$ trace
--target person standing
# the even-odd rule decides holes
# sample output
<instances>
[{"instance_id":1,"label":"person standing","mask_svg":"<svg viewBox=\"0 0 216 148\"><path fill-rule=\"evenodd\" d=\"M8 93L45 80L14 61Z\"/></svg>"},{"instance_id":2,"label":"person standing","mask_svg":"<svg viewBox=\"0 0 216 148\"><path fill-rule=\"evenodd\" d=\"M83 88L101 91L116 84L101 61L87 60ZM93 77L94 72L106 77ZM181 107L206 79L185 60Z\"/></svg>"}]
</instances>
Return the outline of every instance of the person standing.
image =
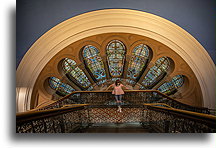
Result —
<instances>
[{"instance_id":1,"label":"person standing","mask_svg":"<svg viewBox=\"0 0 216 148\"><path fill-rule=\"evenodd\" d=\"M121 109L122 101L122 96L124 93L123 87L126 87L124 88L129 89L127 87L122 84L121 84L120 80L116 80L115 83L110 85L106 90L107 90L112 87L113 89L112 94L116 95L115 96L116 101L118 108L118 110L116 111L122 112L122 107Z\"/></svg>"}]
</instances>

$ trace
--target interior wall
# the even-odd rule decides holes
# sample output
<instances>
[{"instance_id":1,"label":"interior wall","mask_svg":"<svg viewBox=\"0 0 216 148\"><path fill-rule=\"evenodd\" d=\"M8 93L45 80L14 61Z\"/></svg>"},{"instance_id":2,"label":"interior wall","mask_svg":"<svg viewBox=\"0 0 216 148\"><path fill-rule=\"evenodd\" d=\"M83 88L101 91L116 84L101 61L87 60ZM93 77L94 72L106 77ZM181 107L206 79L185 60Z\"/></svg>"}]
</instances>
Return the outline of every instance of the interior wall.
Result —
<instances>
[{"instance_id":1,"label":"interior wall","mask_svg":"<svg viewBox=\"0 0 216 148\"><path fill-rule=\"evenodd\" d=\"M23 103L18 111L24 108L28 110L30 106L32 90L39 75L43 68L50 60L54 56L64 48L73 43L81 39L91 36L100 34L113 32L117 33L124 32L135 34L151 38L165 45L176 52L190 67L196 76L199 82L203 96L204 106L206 107L215 108L215 67L213 62L205 50L197 41L197 40L184 30L171 22L160 17L148 13L132 10L118 9L107 10L103 10L91 12L69 19L50 30L38 39L31 47L22 60L17 70L17 88L27 88L26 95L17 99L17 104Z\"/></svg>"},{"instance_id":2,"label":"interior wall","mask_svg":"<svg viewBox=\"0 0 216 148\"><path fill-rule=\"evenodd\" d=\"M82 39L76 42L71 44L63 49L56 55L51 59L40 74L36 82L33 90L32 99L32 108L36 107L40 103L45 102L44 97L38 98L37 97L38 92L42 92L39 94L46 97L47 102L53 99L53 95L56 91L46 91L50 88L48 83L45 82L49 77L54 76L62 80L63 79L65 83L70 85L74 88L74 84L61 73L61 65L60 68L58 66L64 58L69 58L75 61L80 68L83 69L86 74L88 73L83 62L81 53L84 46L88 45L92 45L96 47L100 52L101 57L106 57L106 48L108 43L113 40L119 40L124 43L127 51L126 53L126 57L130 57L133 50L135 46L139 45L141 43L148 45L151 49L153 54L150 63L147 67L145 72L139 81L142 81L146 73L154 64L160 57L166 56L170 58L173 62L173 69L166 77L162 79L160 84L170 81L174 76L179 75L184 75L187 80L187 84L174 95L171 96L180 102L195 106L203 106L203 100L201 90L197 79L193 72L186 62L176 53L171 49L165 45L161 43L150 38L138 35L125 33L108 33L104 34L96 35ZM106 73L108 74L109 72L106 60L104 62ZM126 77L127 69L124 68L125 72L122 78ZM91 79L90 73L87 78ZM127 62L129 62L130 58L127 58ZM156 85L153 89L157 89ZM37 104L34 102L38 102Z\"/></svg>"},{"instance_id":3,"label":"interior wall","mask_svg":"<svg viewBox=\"0 0 216 148\"><path fill-rule=\"evenodd\" d=\"M93 1L85 0L19 0L15 3L17 4L16 15L17 19L16 20L16 41L17 39L16 46L17 46L16 53L16 69L25 54L37 39L38 39L45 33L58 24L68 19L81 14L92 11L96 10L107 9L130 9L137 10L154 14L162 17L178 25L187 31L201 43L215 62L216 58L215 41L216 41L215 34L215 24L216 11L215 6L216 4L214 0L162 0L110 0L109 1L103 0L91 0Z\"/></svg>"}]
</instances>

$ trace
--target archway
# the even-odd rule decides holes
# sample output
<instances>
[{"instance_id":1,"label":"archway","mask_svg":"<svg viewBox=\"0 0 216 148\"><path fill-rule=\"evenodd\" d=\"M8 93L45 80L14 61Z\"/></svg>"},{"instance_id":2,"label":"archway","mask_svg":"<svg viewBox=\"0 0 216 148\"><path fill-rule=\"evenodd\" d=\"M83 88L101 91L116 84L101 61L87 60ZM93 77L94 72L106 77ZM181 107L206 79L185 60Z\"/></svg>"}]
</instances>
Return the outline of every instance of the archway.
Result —
<instances>
[{"instance_id":1,"label":"archway","mask_svg":"<svg viewBox=\"0 0 216 148\"><path fill-rule=\"evenodd\" d=\"M171 22L160 17L144 12L134 10L120 9L108 9L106 10L102 10L85 13L67 20L56 26L50 30L37 40L28 51L22 60L17 70L16 74L17 80L16 84L17 92L17 112L29 110L30 109L30 105L32 90L38 76L49 60L61 50L70 44L86 37L104 33L111 33L115 32L136 34L151 38L160 42L172 49L186 61L195 74L199 82L204 100L204 107L215 108L215 66L213 62L206 51L199 42L183 29Z\"/></svg>"}]
</instances>

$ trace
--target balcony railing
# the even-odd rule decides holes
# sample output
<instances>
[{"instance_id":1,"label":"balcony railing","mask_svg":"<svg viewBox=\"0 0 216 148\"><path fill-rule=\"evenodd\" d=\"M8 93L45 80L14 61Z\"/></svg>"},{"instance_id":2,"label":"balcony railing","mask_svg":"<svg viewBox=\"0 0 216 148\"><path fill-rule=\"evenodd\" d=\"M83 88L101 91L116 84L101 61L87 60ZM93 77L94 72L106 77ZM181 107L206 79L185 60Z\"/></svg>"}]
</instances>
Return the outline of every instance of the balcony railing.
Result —
<instances>
[{"instance_id":1,"label":"balcony railing","mask_svg":"<svg viewBox=\"0 0 216 148\"><path fill-rule=\"evenodd\" d=\"M16 132L19 133L70 133L81 127L86 123L87 123L86 105L82 104L83 105L73 105L66 107L52 109L40 111L32 111L20 113L17 113L16 118Z\"/></svg>"},{"instance_id":2,"label":"balcony railing","mask_svg":"<svg viewBox=\"0 0 216 148\"><path fill-rule=\"evenodd\" d=\"M123 105L121 113L117 112L117 108L116 105L89 105L85 104L77 105L72 104L59 108L52 109L39 111L31 111L17 114L17 118L16 133L66 133L79 132L86 128L90 127L93 124L108 123L138 123L143 126L153 130L153 132L168 133L212 133L216 132L216 116L210 115L177 109L166 107L156 106L159 104L151 104L129 105Z\"/></svg>"},{"instance_id":3,"label":"balcony railing","mask_svg":"<svg viewBox=\"0 0 216 148\"><path fill-rule=\"evenodd\" d=\"M117 112L117 108L114 97L111 93L111 91L76 91L49 105L26 112L22 113L17 113L16 117L17 121L16 130L17 133L64 133L79 132L93 124L112 123L138 123L144 127L151 129L155 132L168 133L208 133L212 133L216 132L216 117L212 115L208 115L210 109L199 107L194 107L179 102L157 91L149 90L140 90L136 91L124 91L126 92L123 98L122 113Z\"/></svg>"},{"instance_id":4,"label":"balcony railing","mask_svg":"<svg viewBox=\"0 0 216 148\"><path fill-rule=\"evenodd\" d=\"M163 103L173 108L191 111L196 112L209 114L211 113L209 109L208 108L191 106L186 104L184 104L171 98L156 90L126 90L123 99L123 104L126 105L139 105L145 103ZM72 93L47 106L43 107L37 109L42 110L54 108L59 108L65 105L70 104L80 104L99 105L116 105L114 97L111 93L111 91L76 91Z\"/></svg>"},{"instance_id":5,"label":"balcony railing","mask_svg":"<svg viewBox=\"0 0 216 148\"><path fill-rule=\"evenodd\" d=\"M157 106L150 104L145 104L146 112L146 114L143 123L155 129L158 129L158 132L173 133L215 133L216 131L216 117L212 115L208 115L206 114L188 111L177 109L167 107Z\"/></svg>"}]
</instances>

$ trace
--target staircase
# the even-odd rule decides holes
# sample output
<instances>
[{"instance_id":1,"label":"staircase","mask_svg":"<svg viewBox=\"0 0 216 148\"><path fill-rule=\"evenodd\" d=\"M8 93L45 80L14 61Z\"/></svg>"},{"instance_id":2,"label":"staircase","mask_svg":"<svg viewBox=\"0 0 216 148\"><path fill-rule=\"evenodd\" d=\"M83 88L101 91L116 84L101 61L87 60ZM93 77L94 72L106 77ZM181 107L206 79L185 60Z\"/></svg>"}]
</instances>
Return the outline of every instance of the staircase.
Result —
<instances>
[{"instance_id":1,"label":"staircase","mask_svg":"<svg viewBox=\"0 0 216 148\"><path fill-rule=\"evenodd\" d=\"M86 128L82 129L76 131L76 133L154 133L157 132L148 127L144 127L139 123L102 123L104 124L98 123L100 124L94 124Z\"/></svg>"},{"instance_id":2,"label":"staircase","mask_svg":"<svg viewBox=\"0 0 216 148\"><path fill-rule=\"evenodd\" d=\"M180 133L212 133L216 132L216 117L208 114L209 110L206 108L195 107L180 103L156 91L129 91L125 94L122 107L122 112L117 112L117 106L110 92L84 91L86 92L75 92L47 106L35 109L28 112L21 113L17 113L16 117L17 121L16 130L17 133ZM163 103L155 103L158 100Z\"/></svg>"}]
</instances>

